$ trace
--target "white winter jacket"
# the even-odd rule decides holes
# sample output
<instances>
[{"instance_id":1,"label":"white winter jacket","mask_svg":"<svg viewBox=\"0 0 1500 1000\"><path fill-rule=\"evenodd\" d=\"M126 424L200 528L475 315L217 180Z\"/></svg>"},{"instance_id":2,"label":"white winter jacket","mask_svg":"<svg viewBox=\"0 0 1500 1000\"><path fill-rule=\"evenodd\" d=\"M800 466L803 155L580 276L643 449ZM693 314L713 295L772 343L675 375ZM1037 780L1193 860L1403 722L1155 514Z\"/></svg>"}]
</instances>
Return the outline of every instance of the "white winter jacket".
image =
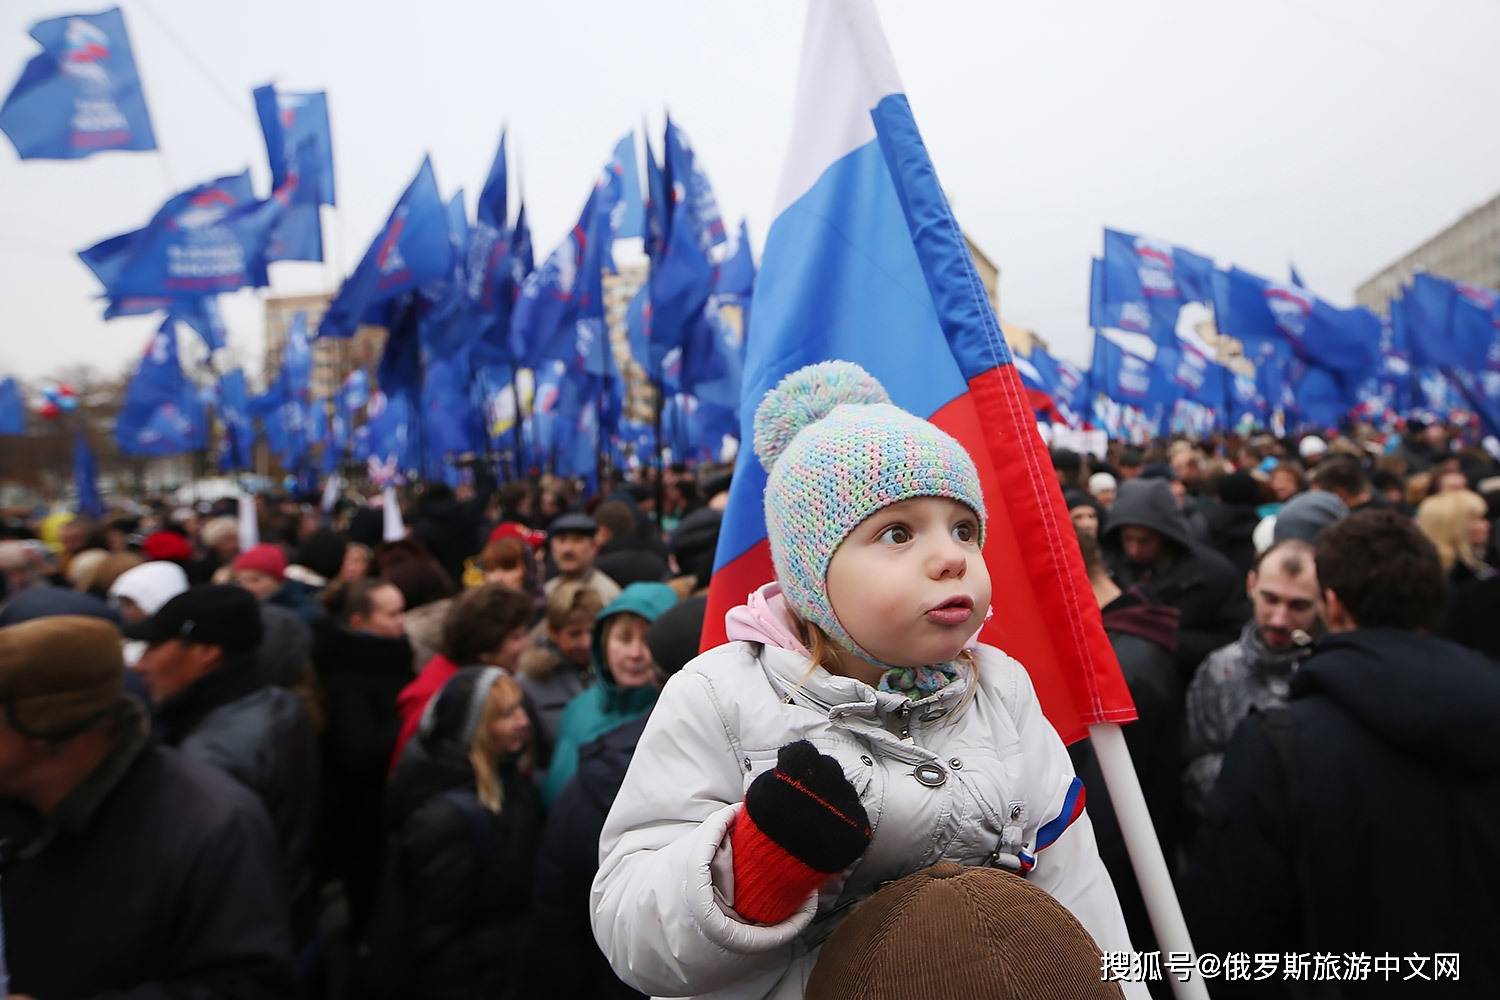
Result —
<instances>
[{"instance_id":1,"label":"white winter jacket","mask_svg":"<svg viewBox=\"0 0 1500 1000\"><path fill-rule=\"evenodd\" d=\"M1105 952L1131 949L1115 891L1102 864L1068 754L1042 713L1027 673L1012 658L990 646L977 647L979 693L965 708L966 677L917 702L821 670L795 651L740 640L700 655L667 683L650 718L601 835L600 866L592 887L592 920L596 940L620 977L636 988L659 997L801 998L820 946L850 908L883 884L947 859L971 866L995 865L1021 871L1070 909ZM772 927L747 923L735 914L728 830L752 780L775 764L779 747L804 738L839 761L868 813L874 837L864 856L842 875L834 877L790 919ZM955 940L954 948L978 947L978 942Z\"/></svg>"}]
</instances>

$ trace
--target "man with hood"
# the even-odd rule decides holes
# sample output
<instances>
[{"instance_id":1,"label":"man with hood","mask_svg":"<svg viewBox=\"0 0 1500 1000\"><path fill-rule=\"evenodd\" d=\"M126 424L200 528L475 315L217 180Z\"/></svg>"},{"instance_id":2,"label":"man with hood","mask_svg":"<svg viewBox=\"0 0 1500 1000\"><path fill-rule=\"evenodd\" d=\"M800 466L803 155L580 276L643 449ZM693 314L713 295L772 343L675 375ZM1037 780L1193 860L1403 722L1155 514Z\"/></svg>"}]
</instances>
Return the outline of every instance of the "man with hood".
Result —
<instances>
[{"instance_id":1,"label":"man with hood","mask_svg":"<svg viewBox=\"0 0 1500 1000\"><path fill-rule=\"evenodd\" d=\"M1322 533L1315 551L1328 635L1292 678L1287 706L1251 715L1234 734L1183 885L1183 902L1195 942L1204 952L1363 955L1375 957L1366 980L1393 992L1418 978L1433 996L1500 996L1500 956L1493 944L1500 920L1500 681L1500 670L1485 657L1429 633L1445 605L1443 572L1435 548L1410 521L1391 511L1368 510L1350 516ZM1286 978L1254 982L1216 981L1214 997L1294 995ZM1394 957L1399 970L1382 972L1380 956Z\"/></svg>"},{"instance_id":2,"label":"man with hood","mask_svg":"<svg viewBox=\"0 0 1500 1000\"><path fill-rule=\"evenodd\" d=\"M1186 765L1183 775L1184 800L1190 819L1201 817L1220 771L1224 752L1238 724L1253 711L1285 703L1293 673L1312 651L1312 643L1321 631L1321 603L1312 545L1299 539L1286 539L1267 549L1247 576L1246 587L1255 614L1237 640L1211 653L1196 673L1187 691L1184 742Z\"/></svg>"},{"instance_id":3,"label":"man with hood","mask_svg":"<svg viewBox=\"0 0 1500 1000\"><path fill-rule=\"evenodd\" d=\"M1250 614L1235 570L1228 560L1210 547L1193 541L1183 514L1166 480L1134 479L1121 485L1100 540L1113 579L1124 591L1141 585L1156 601L1177 608L1181 617L1176 660L1183 688L1207 653L1231 641Z\"/></svg>"}]
</instances>

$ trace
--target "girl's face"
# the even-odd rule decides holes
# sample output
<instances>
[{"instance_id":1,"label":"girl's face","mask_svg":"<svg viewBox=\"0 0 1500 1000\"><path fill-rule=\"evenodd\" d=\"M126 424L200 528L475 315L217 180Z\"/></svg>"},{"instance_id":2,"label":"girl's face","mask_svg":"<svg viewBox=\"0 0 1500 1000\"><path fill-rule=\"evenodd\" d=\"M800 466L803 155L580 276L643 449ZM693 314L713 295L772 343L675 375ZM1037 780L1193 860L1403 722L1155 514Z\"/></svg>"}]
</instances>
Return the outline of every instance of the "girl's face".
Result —
<instances>
[{"instance_id":1,"label":"girl's face","mask_svg":"<svg viewBox=\"0 0 1500 1000\"><path fill-rule=\"evenodd\" d=\"M1094 536L1098 536L1099 520L1097 511L1091 506L1084 504L1070 509L1070 516L1073 524L1079 532Z\"/></svg>"},{"instance_id":2,"label":"girl's face","mask_svg":"<svg viewBox=\"0 0 1500 1000\"><path fill-rule=\"evenodd\" d=\"M609 623L605 631L605 661L615 682L620 688L636 688L658 683L658 672L645 637L650 624L642 617L623 612Z\"/></svg>"},{"instance_id":3,"label":"girl's face","mask_svg":"<svg viewBox=\"0 0 1500 1000\"><path fill-rule=\"evenodd\" d=\"M338 578L345 581L351 581L362 578L368 574L370 563L370 553L362 547L352 545L346 549Z\"/></svg>"},{"instance_id":4,"label":"girl's face","mask_svg":"<svg viewBox=\"0 0 1500 1000\"><path fill-rule=\"evenodd\" d=\"M991 581L979 545L979 519L969 507L948 498L921 497L894 504L868 517L843 541L830 562L826 582L829 603L838 620L857 644L879 661L900 666L917 666L951 662L982 624L991 600Z\"/></svg>"},{"instance_id":5,"label":"girl's face","mask_svg":"<svg viewBox=\"0 0 1500 1000\"><path fill-rule=\"evenodd\" d=\"M1491 532L1490 522L1483 515L1475 515L1468 522L1465 533L1468 544L1482 553L1489 540Z\"/></svg>"},{"instance_id":6,"label":"girl's face","mask_svg":"<svg viewBox=\"0 0 1500 1000\"><path fill-rule=\"evenodd\" d=\"M501 757L514 757L525 751L531 743L531 728L519 687L497 683L491 690L486 710L485 725L491 746Z\"/></svg>"},{"instance_id":7,"label":"girl's face","mask_svg":"<svg viewBox=\"0 0 1500 1000\"><path fill-rule=\"evenodd\" d=\"M495 568L486 571L484 575L485 582L498 584L519 592L525 592L525 563L518 563L510 568Z\"/></svg>"},{"instance_id":8,"label":"girl's face","mask_svg":"<svg viewBox=\"0 0 1500 1000\"><path fill-rule=\"evenodd\" d=\"M1275 470L1270 477L1270 485L1273 492L1278 501L1286 501L1297 492L1297 481L1294 475L1284 470Z\"/></svg>"}]
</instances>

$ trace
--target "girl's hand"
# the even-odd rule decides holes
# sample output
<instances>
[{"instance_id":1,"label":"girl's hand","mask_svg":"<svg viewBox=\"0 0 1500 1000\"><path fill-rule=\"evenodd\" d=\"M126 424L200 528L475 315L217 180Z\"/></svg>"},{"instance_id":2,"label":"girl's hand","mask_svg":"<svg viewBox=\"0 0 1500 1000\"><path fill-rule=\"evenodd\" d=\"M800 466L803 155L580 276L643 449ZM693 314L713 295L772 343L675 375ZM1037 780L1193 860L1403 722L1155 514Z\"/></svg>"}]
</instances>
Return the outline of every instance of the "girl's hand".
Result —
<instances>
[{"instance_id":1,"label":"girl's hand","mask_svg":"<svg viewBox=\"0 0 1500 1000\"><path fill-rule=\"evenodd\" d=\"M745 806L731 829L734 876L734 909L742 916L757 923L774 924L788 919L827 878L854 863L868 847L872 834L867 815L836 759L819 753L807 740L781 747L776 767L755 779L746 795Z\"/></svg>"}]
</instances>

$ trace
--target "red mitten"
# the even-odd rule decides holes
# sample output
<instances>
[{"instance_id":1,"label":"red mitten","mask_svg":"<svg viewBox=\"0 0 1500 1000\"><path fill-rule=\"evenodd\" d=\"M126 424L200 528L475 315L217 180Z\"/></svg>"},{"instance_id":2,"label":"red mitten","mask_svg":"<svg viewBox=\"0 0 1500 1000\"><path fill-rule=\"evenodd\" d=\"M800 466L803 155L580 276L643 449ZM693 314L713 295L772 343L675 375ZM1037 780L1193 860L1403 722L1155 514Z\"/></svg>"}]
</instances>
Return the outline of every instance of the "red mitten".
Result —
<instances>
[{"instance_id":1,"label":"red mitten","mask_svg":"<svg viewBox=\"0 0 1500 1000\"><path fill-rule=\"evenodd\" d=\"M810 742L800 741L780 748L776 768L759 776L747 791L744 809L736 818L730 832L734 879L734 909L749 921L774 925L788 919L827 878L849 866L863 854L872 836L867 814L835 758L820 754Z\"/></svg>"}]
</instances>

